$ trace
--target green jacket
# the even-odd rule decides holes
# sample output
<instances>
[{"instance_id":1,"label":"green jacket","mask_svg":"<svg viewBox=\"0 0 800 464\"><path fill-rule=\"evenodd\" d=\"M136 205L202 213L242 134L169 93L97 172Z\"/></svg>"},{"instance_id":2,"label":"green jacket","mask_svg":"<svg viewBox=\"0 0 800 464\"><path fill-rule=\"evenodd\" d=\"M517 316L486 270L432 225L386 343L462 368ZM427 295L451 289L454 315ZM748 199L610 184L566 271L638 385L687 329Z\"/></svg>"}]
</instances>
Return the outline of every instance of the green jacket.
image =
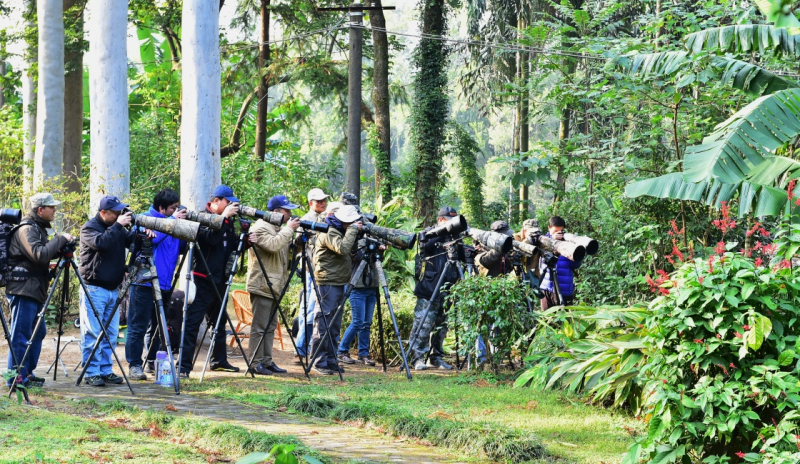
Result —
<instances>
[{"instance_id":1,"label":"green jacket","mask_svg":"<svg viewBox=\"0 0 800 464\"><path fill-rule=\"evenodd\" d=\"M315 277L318 285L344 286L349 282L352 270L352 262L351 253L354 249L359 230L354 227L349 227L344 235L335 227L330 227L328 233L317 233L313 261Z\"/></svg>"},{"instance_id":2,"label":"green jacket","mask_svg":"<svg viewBox=\"0 0 800 464\"><path fill-rule=\"evenodd\" d=\"M249 230L257 235L257 242L248 250L248 272L246 289L250 293L272 299L273 295L262 272L256 254L257 252L271 283L276 297L279 296L289 274L290 252L289 248L294 232L290 227L279 228L260 219Z\"/></svg>"}]
</instances>

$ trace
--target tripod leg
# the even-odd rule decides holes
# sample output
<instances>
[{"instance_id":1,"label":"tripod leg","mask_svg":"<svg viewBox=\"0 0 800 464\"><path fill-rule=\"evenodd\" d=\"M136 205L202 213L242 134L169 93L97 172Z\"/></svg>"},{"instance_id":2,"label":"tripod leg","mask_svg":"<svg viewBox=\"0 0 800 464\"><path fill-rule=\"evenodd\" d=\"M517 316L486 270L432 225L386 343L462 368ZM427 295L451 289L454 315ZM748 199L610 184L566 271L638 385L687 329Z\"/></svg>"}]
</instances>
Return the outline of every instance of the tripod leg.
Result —
<instances>
[{"instance_id":1,"label":"tripod leg","mask_svg":"<svg viewBox=\"0 0 800 464\"><path fill-rule=\"evenodd\" d=\"M62 283L61 306L58 315L58 325L56 349L55 351L56 361L60 361L60 347L61 337L63 334L63 321L64 315L68 308L69 286L69 267L66 267L64 274L64 279ZM53 380L57 381L57 367L53 373ZM65 374L66 377L66 368L64 368ZM61 363L63 368L63 360Z\"/></svg>"},{"instance_id":2,"label":"tripod leg","mask_svg":"<svg viewBox=\"0 0 800 464\"><path fill-rule=\"evenodd\" d=\"M455 266L457 267L455 263L451 261L448 261L441 273L430 299L426 300L425 309L423 316L416 328L409 338L408 352L410 353L413 349L414 344L424 323L427 319L431 307L433 302L439 294L448 270L450 267Z\"/></svg>"},{"instance_id":3,"label":"tripod leg","mask_svg":"<svg viewBox=\"0 0 800 464\"><path fill-rule=\"evenodd\" d=\"M15 352L13 349L11 342L11 333L9 329L8 323L1 308L0 309L0 322L2 322L2 326L4 331L5 338L8 346L9 346L9 352L12 359L13 365L18 367L19 363ZM3 297L8 304L9 309L11 309L11 305L4 293Z\"/></svg>"},{"instance_id":4,"label":"tripod leg","mask_svg":"<svg viewBox=\"0 0 800 464\"><path fill-rule=\"evenodd\" d=\"M188 305L189 295L188 295L192 280L192 274L191 267L193 262L194 248L194 242L190 242L188 252L184 257L188 255L188 262L186 276L186 282L183 307L182 310L182 315L181 332L178 357L178 365L182 364L185 335L186 324Z\"/></svg>"},{"instance_id":5,"label":"tripod leg","mask_svg":"<svg viewBox=\"0 0 800 464\"><path fill-rule=\"evenodd\" d=\"M380 297L380 291L376 288L376 306L377 316L379 328L379 333L380 353L381 355L383 372L387 372L387 366L385 350L385 343L383 327L382 318L382 311Z\"/></svg>"},{"instance_id":6,"label":"tripod leg","mask_svg":"<svg viewBox=\"0 0 800 464\"><path fill-rule=\"evenodd\" d=\"M378 274L380 280L380 284L383 289L387 305L393 323L393 327L400 347L401 355L407 376L410 381L412 377L408 364L408 361L405 350L404 350L400 333L397 323L390 297L386 276L381 263L379 259L376 263Z\"/></svg>"},{"instance_id":7,"label":"tripod leg","mask_svg":"<svg viewBox=\"0 0 800 464\"><path fill-rule=\"evenodd\" d=\"M89 295L87 286L78 272L77 265L72 261L68 262L73 268L83 291L86 299L95 317L98 321L101 332L98 335L94 345L88 357L85 361L82 369L76 381L76 386L80 385L87 370L93 358L103 339L107 341L110 346L110 350L116 361L123 377L132 395L135 394L122 365L116 353L114 345L108 338L107 328L109 327L121 303L128 291L135 278L138 271L129 273L129 277L124 281L108 318L105 322L102 319Z\"/></svg>"}]
</instances>

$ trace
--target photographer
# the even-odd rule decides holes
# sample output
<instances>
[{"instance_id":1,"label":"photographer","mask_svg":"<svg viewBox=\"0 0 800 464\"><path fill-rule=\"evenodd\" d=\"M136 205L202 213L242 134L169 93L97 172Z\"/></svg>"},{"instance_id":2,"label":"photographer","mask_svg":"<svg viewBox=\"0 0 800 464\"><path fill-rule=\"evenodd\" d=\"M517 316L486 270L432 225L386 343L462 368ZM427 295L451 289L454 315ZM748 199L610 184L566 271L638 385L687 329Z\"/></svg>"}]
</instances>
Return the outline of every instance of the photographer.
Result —
<instances>
[{"instance_id":1,"label":"photographer","mask_svg":"<svg viewBox=\"0 0 800 464\"><path fill-rule=\"evenodd\" d=\"M249 251L248 262L247 290L250 294L253 317L250 330L249 351L253 373L263 375L269 375L287 372L275 364L272 357L274 334L279 321L277 315L277 300L288 277L291 266L290 247L294 233L300 225L300 219L291 219L291 211L299 207L290 203L286 196L281 195L271 198L268 204L268 210L283 214L285 226L281 228L260 219L251 227L248 239L253 246ZM264 266L265 276L260 264Z\"/></svg>"},{"instance_id":2,"label":"photographer","mask_svg":"<svg viewBox=\"0 0 800 464\"><path fill-rule=\"evenodd\" d=\"M415 370L425 370L429 367L451 370L452 366L443 361L444 352L443 343L447 333L446 315L444 305L445 292L440 291L436 299L432 301L426 319L422 320L425 313L425 301L431 298L441 274L444 270L447 263L447 256L441 245L456 238L451 236L443 236L431 238L425 237L425 232L432 228L427 228L420 234L419 241L421 260L423 264L424 271L420 271L419 279L415 287L414 293L417 298L417 303L414 312L414 321L411 334L417 333L414 345L410 346L410 363ZM443 224L459 214L454 208L447 206L440 209L437 216L437 225ZM455 283L459 277L456 270L445 276L444 283ZM427 365L423 359L427 354L429 358Z\"/></svg>"},{"instance_id":3,"label":"photographer","mask_svg":"<svg viewBox=\"0 0 800 464\"><path fill-rule=\"evenodd\" d=\"M306 356L305 350L308 336L313 333L313 315L315 307L316 299L313 288L310 273L307 277L306 288L306 294L301 297L308 300L307 307L307 312L309 316L309 320L304 320L306 313L301 299L298 320L299 326L297 340L297 350L296 354L298 358ZM329 195L325 194L323 190L318 188L314 188L309 191L307 195L309 210L301 219L303 221L316 222L320 222L324 220L323 215L328 205L328 201ZM307 251L309 259L313 259L313 248L314 242L312 237L307 246ZM304 265L303 260L299 261Z\"/></svg>"},{"instance_id":4,"label":"photographer","mask_svg":"<svg viewBox=\"0 0 800 464\"><path fill-rule=\"evenodd\" d=\"M563 256L559 256L554 270L561 294L563 299L564 305L570 305L574 300L575 289L574 276L574 271L580 267L582 262L580 261L573 262ZM544 311L549 308L560 304L556 293L552 276L542 258L539 265L541 277L540 288L545 296L541 301L541 307ZM547 236L557 240L564 240L564 229L566 225L565 220L557 215L550 218Z\"/></svg>"},{"instance_id":5,"label":"photographer","mask_svg":"<svg viewBox=\"0 0 800 464\"><path fill-rule=\"evenodd\" d=\"M353 364L357 362L349 356L349 348L357 334L358 337L358 361L367 365L374 366L375 362L370 356L369 350L370 338L370 330L377 300L378 280L378 270L374 263L365 268L361 277L356 283L350 294L351 314L351 322L344 334L338 348L338 361L348 364ZM357 250L353 264L353 273L364 256L368 242L366 238L360 238L357 243ZM344 192L339 199L345 205L353 205L361 215L362 213L358 205L358 197L352 193ZM380 245L379 250L385 250L385 246Z\"/></svg>"},{"instance_id":6,"label":"photographer","mask_svg":"<svg viewBox=\"0 0 800 464\"><path fill-rule=\"evenodd\" d=\"M55 217L56 207L61 203L48 193L37 193L30 198L31 209L19 225L14 228L9 243L9 253L8 268L12 271L5 291L10 298L11 314L11 332L10 349L15 353L18 360L22 360L29 341L31 342L31 352L24 366L15 366L10 352L8 359L8 369L16 368L25 385L31 382L41 385L45 379L35 376L33 372L37 366L41 350L41 345L46 333L46 327L43 321L38 332L33 334L37 316L47 298L50 261L58 256L59 251L68 243L75 239L69 234L56 235L48 242L48 230Z\"/></svg>"},{"instance_id":7,"label":"photographer","mask_svg":"<svg viewBox=\"0 0 800 464\"><path fill-rule=\"evenodd\" d=\"M132 214L121 212L129 205L123 204L116 196L106 195L100 201L98 214L83 225L80 236L80 263L79 271L87 285L87 291L80 294L80 314L82 341L83 363L88 366L86 370L86 383L91 386L102 386L107 383L118 384L124 380L112 372L112 351L116 344L119 326L119 312L114 311L114 315L106 330L109 339L102 343L92 359L88 359L94 344L102 332L101 325L107 322L111 314L127 269L125 263L126 248L133 242L136 232L124 229L132 222ZM97 313L98 319L90 306L89 299Z\"/></svg>"},{"instance_id":8,"label":"photographer","mask_svg":"<svg viewBox=\"0 0 800 464\"><path fill-rule=\"evenodd\" d=\"M540 275L539 264L540 257L538 251L531 256L525 257L522 262L524 270L527 275L527 279L531 282L535 282L537 289ZM538 229L535 219L527 219L523 221L521 231L514 234L514 239L520 242L529 243L529 237L535 233Z\"/></svg>"},{"instance_id":9,"label":"photographer","mask_svg":"<svg viewBox=\"0 0 800 464\"><path fill-rule=\"evenodd\" d=\"M350 278L352 270L351 253L355 245L358 233L362 226L361 222L356 222L361 216L353 205L342 205L329 213L325 220L329 227L328 233L317 233L313 262L315 277L319 286L320 300L320 310L315 313L311 351L319 351L314 366L316 372L326 375L333 375L336 364L337 347L332 344L339 338L341 326L342 312L337 312L336 317L332 317L337 308L343 303L344 289ZM327 335L330 330L330 341ZM323 313L327 321L323 319Z\"/></svg>"},{"instance_id":10,"label":"photographer","mask_svg":"<svg viewBox=\"0 0 800 464\"><path fill-rule=\"evenodd\" d=\"M495 250L483 250L479 243L476 247L479 251L475 259L481 274L490 277L495 277L508 274L513 270L513 262L508 255ZM492 231L512 237L513 237L513 232L506 221L499 220L493 222L490 227Z\"/></svg>"},{"instance_id":11,"label":"photographer","mask_svg":"<svg viewBox=\"0 0 800 464\"><path fill-rule=\"evenodd\" d=\"M148 379L142 368L142 355L145 346L150 345L150 351L146 353L147 371L153 373L156 353L159 349L166 350L166 345L152 340L157 336L158 320L150 281L140 281L137 275L137 280L130 288L130 301L127 315L128 327L125 349L126 359L129 364L129 377L134 380L144 380ZM153 260L158 276L158 283L161 291L165 315L168 319L171 312L172 280L181 249L185 247L186 243L165 233L154 231L147 231L152 237ZM165 219L185 219L186 210L179 210L179 195L174 190L166 188L160 191L155 195L152 206L142 215ZM142 269L143 274L150 269ZM177 348L176 344L172 343L172 348Z\"/></svg>"},{"instance_id":12,"label":"photographer","mask_svg":"<svg viewBox=\"0 0 800 464\"><path fill-rule=\"evenodd\" d=\"M219 185L214 190L206 207L206 212L220 215L225 218L222 228L217 231L204 226L200 227L197 239L198 250L195 254L202 254L208 267L203 264L202 258L195 256L192 265L196 288L194 302L188 306L184 331L184 348L180 362L180 376L187 379L192 368L192 363L200 326L204 317L210 327L215 325L221 309L221 301L218 296L223 295L226 285L226 273L229 259L238 246L238 238L232 218L239 213L239 200L235 197L231 188L225 185ZM227 359L225 326L218 329L211 359L211 371L239 372L239 368L231 365ZM223 316L222 323L224 324L227 316Z\"/></svg>"}]
</instances>

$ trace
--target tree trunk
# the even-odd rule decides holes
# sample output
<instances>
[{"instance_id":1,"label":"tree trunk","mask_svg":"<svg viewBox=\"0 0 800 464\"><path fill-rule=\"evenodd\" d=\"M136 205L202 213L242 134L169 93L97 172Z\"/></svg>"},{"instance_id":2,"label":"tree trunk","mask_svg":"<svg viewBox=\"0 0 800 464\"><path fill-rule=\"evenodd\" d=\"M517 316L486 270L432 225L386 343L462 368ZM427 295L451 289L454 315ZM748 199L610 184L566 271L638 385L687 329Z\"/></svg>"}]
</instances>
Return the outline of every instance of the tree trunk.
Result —
<instances>
[{"instance_id":1,"label":"tree trunk","mask_svg":"<svg viewBox=\"0 0 800 464\"><path fill-rule=\"evenodd\" d=\"M269 79L266 74L260 79L260 83L257 96L258 96L255 142L255 153L259 160L264 161L265 157L266 139L266 130L268 110L268 101ZM270 12L269 10L270 0L261 0L261 8L260 12L261 24L261 34L258 64L259 73L265 72L265 68L269 65L270 56L269 35L269 28Z\"/></svg>"},{"instance_id":2,"label":"tree trunk","mask_svg":"<svg viewBox=\"0 0 800 464\"><path fill-rule=\"evenodd\" d=\"M182 202L190 208L202 210L213 188L221 182L220 161L221 78L219 44L219 17L217 4L202 0L184 0L182 12L182 74L183 96L181 134L181 190Z\"/></svg>"},{"instance_id":3,"label":"tree trunk","mask_svg":"<svg viewBox=\"0 0 800 464\"><path fill-rule=\"evenodd\" d=\"M36 89L34 83L34 77L32 73L32 68L37 59L36 46L25 41L23 56L23 62L21 71L23 114L23 151L24 167L23 174L24 192L29 195L33 190L33 167L35 155L36 121ZM23 15L25 23L25 32L35 30L35 24L33 20L36 9L36 0L26 0L26 9Z\"/></svg>"},{"instance_id":4,"label":"tree trunk","mask_svg":"<svg viewBox=\"0 0 800 464\"><path fill-rule=\"evenodd\" d=\"M449 113L448 80L447 76L449 47L441 41L422 38L414 52L413 63L417 70L414 77L414 98L411 117L413 156L412 174L415 180L414 205L425 226L434 224L438 208L439 192L442 183L442 168L443 160L442 145ZM445 35L447 31L446 9L447 5L445 0L428 0L421 3L421 30L424 34Z\"/></svg>"},{"instance_id":5,"label":"tree trunk","mask_svg":"<svg viewBox=\"0 0 800 464\"><path fill-rule=\"evenodd\" d=\"M519 151L526 154L529 150L529 95L526 89L521 96L519 104L519 123L520 127L519 138ZM520 185L519 200L519 205L520 219L523 220L527 218L529 210L529 187L525 176L529 169L525 166L521 166L521 173L523 177ZM529 69L530 55L526 52L518 52L518 64L519 82L523 89L526 88L529 75ZM520 12L519 25L520 30L524 30L527 26L526 9L522 8ZM524 157L521 161L526 161L528 157Z\"/></svg>"},{"instance_id":6,"label":"tree trunk","mask_svg":"<svg viewBox=\"0 0 800 464\"><path fill-rule=\"evenodd\" d=\"M72 47L65 52L66 70L65 80L64 121L64 139L63 174L68 180L66 186L68 191L79 192L81 188L80 182L82 145L83 115L83 50L79 47ZM84 28L82 17L74 23L75 32L82 37ZM64 0L64 13L82 1L80 0Z\"/></svg>"},{"instance_id":7,"label":"tree trunk","mask_svg":"<svg viewBox=\"0 0 800 464\"><path fill-rule=\"evenodd\" d=\"M2 108L5 104L5 96L4 94L5 90L3 86L2 87L2 82L0 82L0 108ZM6 72L6 62L4 61L0 61L0 76L4 76Z\"/></svg>"},{"instance_id":8,"label":"tree trunk","mask_svg":"<svg viewBox=\"0 0 800 464\"><path fill-rule=\"evenodd\" d=\"M36 131L39 135L36 139L34 166L34 189L39 188L45 180L61 175L63 158L64 126L64 46L63 0L37 0L38 33L38 50L39 58Z\"/></svg>"},{"instance_id":9,"label":"tree trunk","mask_svg":"<svg viewBox=\"0 0 800 464\"><path fill-rule=\"evenodd\" d=\"M130 188L130 142L128 110L126 35L118 32L127 29L127 1L111 0L91 0L90 48L89 59L90 78L89 87L90 93L91 143L90 192L92 208L96 208L102 196L108 194L124 197L128 195Z\"/></svg>"},{"instance_id":10,"label":"tree trunk","mask_svg":"<svg viewBox=\"0 0 800 464\"><path fill-rule=\"evenodd\" d=\"M373 67L373 101L375 122L379 148L379 153L373 153L375 168L375 191L384 204L392 199L391 142L389 84L389 65L388 38L386 32L373 29L374 60ZM386 23L382 7L381 0L375 0L372 5L379 9L370 12L370 19L372 27L385 29Z\"/></svg>"},{"instance_id":11,"label":"tree trunk","mask_svg":"<svg viewBox=\"0 0 800 464\"><path fill-rule=\"evenodd\" d=\"M570 136L570 125L573 111L571 105L565 101L559 121L558 139L559 141L559 155L564 156L567 154L567 142ZM554 203L557 203L561 193L565 191L566 183L566 176L564 172L564 161L558 164L557 177L556 181L558 188L554 197ZM565 75L571 76L575 73L577 64L575 59L570 57L564 57L562 65L565 70ZM569 46L562 43L562 48Z\"/></svg>"}]
</instances>

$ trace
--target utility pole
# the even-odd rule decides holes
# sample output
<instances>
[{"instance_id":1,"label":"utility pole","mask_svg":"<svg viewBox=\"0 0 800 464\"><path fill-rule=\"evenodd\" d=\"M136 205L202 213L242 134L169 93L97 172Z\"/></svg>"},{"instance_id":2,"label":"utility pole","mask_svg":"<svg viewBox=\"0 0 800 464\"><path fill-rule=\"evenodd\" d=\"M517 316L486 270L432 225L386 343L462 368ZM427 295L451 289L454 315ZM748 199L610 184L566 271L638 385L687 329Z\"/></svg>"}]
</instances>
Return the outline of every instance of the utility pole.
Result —
<instances>
[{"instance_id":1,"label":"utility pole","mask_svg":"<svg viewBox=\"0 0 800 464\"><path fill-rule=\"evenodd\" d=\"M346 11L350 13L349 32L349 42L350 48L348 90L348 127L347 142L348 152L346 170L346 183L347 191L354 194L360 198L361 125L362 88L363 24L363 10L395 10L393 6L387 7L365 6L360 3L353 3L349 7L337 8L318 8L317 11Z\"/></svg>"}]
</instances>

